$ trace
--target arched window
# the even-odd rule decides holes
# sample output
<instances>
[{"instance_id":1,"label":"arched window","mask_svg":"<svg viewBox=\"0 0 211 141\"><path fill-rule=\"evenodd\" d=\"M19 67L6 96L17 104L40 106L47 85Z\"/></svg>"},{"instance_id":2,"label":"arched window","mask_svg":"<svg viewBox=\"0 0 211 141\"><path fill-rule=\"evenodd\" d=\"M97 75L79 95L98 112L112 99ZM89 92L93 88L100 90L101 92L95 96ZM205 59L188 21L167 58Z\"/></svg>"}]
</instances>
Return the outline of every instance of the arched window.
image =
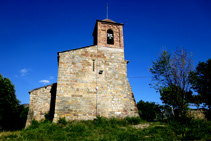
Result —
<instances>
[{"instance_id":1,"label":"arched window","mask_svg":"<svg viewBox=\"0 0 211 141\"><path fill-rule=\"evenodd\" d=\"M107 44L114 44L114 37L113 32L110 28L108 31L107 29Z\"/></svg>"}]
</instances>

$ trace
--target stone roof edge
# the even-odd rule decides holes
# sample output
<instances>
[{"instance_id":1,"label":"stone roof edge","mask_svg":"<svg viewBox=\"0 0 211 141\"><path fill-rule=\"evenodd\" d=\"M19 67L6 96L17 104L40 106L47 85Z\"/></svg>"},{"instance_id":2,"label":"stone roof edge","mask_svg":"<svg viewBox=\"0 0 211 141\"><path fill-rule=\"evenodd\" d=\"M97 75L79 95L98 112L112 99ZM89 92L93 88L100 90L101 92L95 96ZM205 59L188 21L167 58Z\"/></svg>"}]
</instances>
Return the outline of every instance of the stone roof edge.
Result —
<instances>
[{"instance_id":1,"label":"stone roof edge","mask_svg":"<svg viewBox=\"0 0 211 141\"><path fill-rule=\"evenodd\" d=\"M89 45L91 46L87 46L74 49L67 50L59 52L56 53L59 55L59 53L67 52L70 51L77 50L85 48L93 47L97 45Z\"/></svg>"},{"instance_id":2,"label":"stone roof edge","mask_svg":"<svg viewBox=\"0 0 211 141\"><path fill-rule=\"evenodd\" d=\"M105 46L93 45L89 45L91 46L82 47L74 49L67 50L59 52L57 52L57 54L58 56L60 52L61 53L71 51L77 50L85 48L94 47L98 47L96 46L100 47L104 47ZM108 48L114 48L112 47L105 47ZM123 49L121 48L115 48L118 49Z\"/></svg>"},{"instance_id":3,"label":"stone roof edge","mask_svg":"<svg viewBox=\"0 0 211 141\"><path fill-rule=\"evenodd\" d=\"M100 20L97 19L95 24L92 36L94 36L95 31L96 33L97 24L98 26L97 22L101 22L115 24L124 26L124 23L118 23L111 20L113 22L108 21Z\"/></svg>"},{"instance_id":4,"label":"stone roof edge","mask_svg":"<svg viewBox=\"0 0 211 141\"><path fill-rule=\"evenodd\" d=\"M58 83L54 83L47 85L33 89L34 90L29 91L29 94L34 91L42 88L47 88L45 87L51 86L55 84L56 84Z\"/></svg>"},{"instance_id":5,"label":"stone roof edge","mask_svg":"<svg viewBox=\"0 0 211 141\"><path fill-rule=\"evenodd\" d=\"M102 20L98 20L97 18L97 23L98 21L102 22L115 24L120 25L124 25L124 23L120 23L112 22Z\"/></svg>"}]
</instances>

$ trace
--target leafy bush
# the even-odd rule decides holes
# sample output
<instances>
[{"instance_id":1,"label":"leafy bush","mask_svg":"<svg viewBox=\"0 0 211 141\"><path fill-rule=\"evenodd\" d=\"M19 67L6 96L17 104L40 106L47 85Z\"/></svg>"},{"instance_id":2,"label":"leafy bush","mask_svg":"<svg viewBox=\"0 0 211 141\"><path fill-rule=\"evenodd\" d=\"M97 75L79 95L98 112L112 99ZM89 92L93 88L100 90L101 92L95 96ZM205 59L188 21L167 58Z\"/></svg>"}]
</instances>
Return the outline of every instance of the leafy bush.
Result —
<instances>
[{"instance_id":1,"label":"leafy bush","mask_svg":"<svg viewBox=\"0 0 211 141\"><path fill-rule=\"evenodd\" d=\"M0 74L0 131L3 130L7 130L5 131L12 130L16 130L24 128L27 116L28 110L28 108L26 108L22 105L20 105L20 101L16 98L15 91L15 87L9 79L4 77Z\"/></svg>"},{"instance_id":2,"label":"leafy bush","mask_svg":"<svg viewBox=\"0 0 211 141\"><path fill-rule=\"evenodd\" d=\"M184 118L186 119L179 119L181 120L175 119L173 119L169 121L169 123L171 130L175 132L177 135L179 139L184 140L200 140L202 139L209 140L211 139L211 135L209 134L207 134L211 132L211 122L208 121L206 122L202 120L198 119Z\"/></svg>"},{"instance_id":3,"label":"leafy bush","mask_svg":"<svg viewBox=\"0 0 211 141\"><path fill-rule=\"evenodd\" d=\"M26 129L28 130L35 129L39 127L39 122L36 120L32 120L32 121L31 125Z\"/></svg>"},{"instance_id":4,"label":"leafy bush","mask_svg":"<svg viewBox=\"0 0 211 141\"><path fill-rule=\"evenodd\" d=\"M192 86L192 88L200 95L196 98L199 98L200 96L200 101L196 102L199 103L197 104L204 103L205 108L207 106L209 112L205 112L206 116L207 119L211 119L211 86L211 59L209 59L205 62L199 62L195 70L190 73L190 77L189 81L191 82Z\"/></svg>"},{"instance_id":5,"label":"leafy bush","mask_svg":"<svg viewBox=\"0 0 211 141\"><path fill-rule=\"evenodd\" d=\"M50 112L47 112L45 115L45 120L48 121L50 120Z\"/></svg>"},{"instance_id":6,"label":"leafy bush","mask_svg":"<svg viewBox=\"0 0 211 141\"><path fill-rule=\"evenodd\" d=\"M211 109L208 109L205 111L205 115L206 119L211 120Z\"/></svg>"},{"instance_id":7,"label":"leafy bush","mask_svg":"<svg viewBox=\"0 0 211 141\"><path fill-rule=\"evenodd\" d=\"M137 103L137 106L139 111L140 117L144 119L144 120L151 121L152 121L157 118L158 114L161 113L160 107L157 103L156 105L155 102L145 102L141 100Z\"/></svg>"},{"instance_id":8,"label":"leafy bush","mask_svg":"<svg viewBox=\"0 0 211 141\"><path fill-rule=\"evenodd\" d=\"M134 125L138 124L143 121L140 117L126 117L125 120L130 124Z\"/></svg>"},{"instance_id":9,"label":"leafy bush","mask_svg":"<svg viewBox=\"0 0 211 141\"><path fill-rule=\"evenodd\" d=\"M65 116L64 118L59 118L58 123L59 124L66 125L67 123L66 118L65 120Z\"/></svg>"}]
</instances>

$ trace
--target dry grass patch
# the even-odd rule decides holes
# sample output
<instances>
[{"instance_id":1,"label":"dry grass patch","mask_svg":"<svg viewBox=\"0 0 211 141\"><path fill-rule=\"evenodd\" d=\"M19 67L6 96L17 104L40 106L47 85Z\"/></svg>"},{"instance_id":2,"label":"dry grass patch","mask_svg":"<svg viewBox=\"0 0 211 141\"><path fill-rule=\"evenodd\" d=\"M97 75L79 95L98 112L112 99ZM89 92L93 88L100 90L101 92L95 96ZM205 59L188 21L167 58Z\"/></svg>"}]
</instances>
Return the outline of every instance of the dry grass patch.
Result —
<instances>
[{"instance_id":1,"label":"dry grass patch","mask_svg":"<svg viewBox=\"0 0 211 141\"><path fill-rule=\"evenodd\" d=\"M142 124L133 125L131 126L137 129L142 129L147 128L151 125L149 123L146 123Z\"/></svg>"},{"instance_id":2,"label":"dry grass patch","mask_svg":"<svg viewBox=\"0 0 211 141\"><path fill-rule=\"evenodd\" d=\"M7 131L2 131L4 132L0 132L0 140L3 139L4 139L4 137L10 137L11 135L12 139L14 137L18 137L20 135L21 131L12 131L14 132L9 131L5 132ZM8 138L8 139L9 139L10 138Z\"/></svg>"},{"instance_id":3,"label":"dry grass patch","mask_svg":"<svg viewBox=\"0 0 211 141\"><path fill-rule=\"evenodd\" d=\"M166 127L166 125L161 125L160 122L155 122L151 123L143 123L135 125L132 125L133 128L140 129L144 129L150 127Z\"/></svg>"},{"instance_id":4,"label":"dry grass patch","mask_svg":"<svg viewBox=\"0 0 211 141\"><path fill-rule=\"evenodd\" d=\"M8 131L2 131L4 132L0 132L0 137L3 136L7 136L13 134L19 134L21 132L19 131L12 131L14 132Z\"/></svg>"}]
</instances>

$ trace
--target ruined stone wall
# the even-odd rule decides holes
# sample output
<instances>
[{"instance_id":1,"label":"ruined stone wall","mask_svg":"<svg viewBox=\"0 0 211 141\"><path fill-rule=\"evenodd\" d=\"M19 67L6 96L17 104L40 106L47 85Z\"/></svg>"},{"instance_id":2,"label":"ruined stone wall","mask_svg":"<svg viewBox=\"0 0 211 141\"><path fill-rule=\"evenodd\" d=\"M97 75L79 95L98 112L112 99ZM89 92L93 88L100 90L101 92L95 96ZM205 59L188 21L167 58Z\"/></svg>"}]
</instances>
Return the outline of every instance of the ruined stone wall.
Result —
<instances>
[{"instance_id":1,"label":"ruined stone wall","mask_svg":"<svg viewBox=\"0 0 211 141\"><path fill-rule=\"evenodd\" d=\"M205 119L205 115L203 110L202 109L198 110L195 110L193 109L188 111L188 116L193 118L196 119Z\"/></svg>"},{"instance_id":2,"label":"ruined stone wall","mask_svg":"<svg viewBox=\"0 0 211 141\"><path fill-rule=\"evenodd\" d=\"M52 105L54 105L53 102L55 103L55 101L51 101L55 98L53 98L56 92L56 83L54 84L45 86L45 87L38 88L33 90L29 92L30 94L30 99L29 110L27 118L26 127L27 127L32 123L30 122L34 119L38 121L45 119L45 114L52 112L54 112L54 109L51 109L56 107ZM53 113L51 113L52 116Z\"/></svg>"},{"instance_id":3,"label":"ruined stone wall","mask_svg":"<svg viewBox=\"0 0 211 141\"><path fill-rule=\"evenodd\" d=\"M120 48L114 48L95 46L83 48L62 52L59 53L59 66L57 84L57 91L55 112L54 119L55 123L60 117L64 117L68 120L81 119L92 119L96 117L96 111L98 115L110 118L111 117L120 117L122 118L128 116L138 116L138 112L131 88L129 83L127 79L127 62L124 58L124 50ZM104 70L102 74L98 74L100 70ZM98 87L98 90L95 89Z\"/></svg>"}]
</instances>

